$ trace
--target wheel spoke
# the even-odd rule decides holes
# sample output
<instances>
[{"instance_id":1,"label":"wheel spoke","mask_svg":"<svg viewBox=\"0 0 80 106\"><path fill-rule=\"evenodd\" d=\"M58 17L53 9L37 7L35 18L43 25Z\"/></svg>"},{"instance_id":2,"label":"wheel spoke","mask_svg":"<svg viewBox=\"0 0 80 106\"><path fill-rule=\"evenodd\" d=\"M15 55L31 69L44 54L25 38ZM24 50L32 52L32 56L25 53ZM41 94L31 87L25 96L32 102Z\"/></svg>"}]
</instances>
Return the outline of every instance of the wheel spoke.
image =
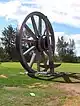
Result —
<instances>
[{"instance_id":1,"label":"wheel spoke","mask_svg":"<svg viewBox=\"0 0 80 106\"><path fill-rule=\"evenodd\" d=\"M54 66L53 57L53 53L51 47L49 46L51 48L47 48L50 50L44 52L46 53L48 57L47 64L49 66L51 74L52 73L54 72Z\"/></svg>"},{"instance_id":2,"label":"wheel spoke","mask_svg":"<svg viewBox=\"0 0 80 106\"><path fill-rule=\"evenodd\" d=\"M36 35L39 37L39 33L37 29L37 27L34 17L32 15L31 19L33 27L35 34Z\"/></svg>"},{"instance_id":3,"label":"wheel spoke","mask_svg":"<svg viewBox=\"0 0 80 106\"><path fill-rule=\"evenodd\" d=\"M33 53L30 61L30 67L32 67L35 60L36 55L37 54Z\"/></svg>"},{"instance_id":4,"label":"wheel spoke","mask_svg":"<svg viewBox=\"0 0 80 106\"><path fill-rule=\"evenodd\" d=\"M54 67L53 58L53 54L52 56L50 49L48 53L47 51L48 59L50 60L47 60L47 64L49 67L47 68L50 68L50 72L53 73L54 71Z\"/></svg>"},{"instance_id":5,"label":"wheel spoke","mask_svg":"<svg viewBox=\"0 0 80 106\"><path fill-rule=\"evenodd\" d=\"M42 22L41 17L39 17L38 28L39 33L41 36L42 32Z\"/></svg>"},{"instance_id":6,"label":"wheel spoke","mask_svg":"<svg viewBox=\"0 0 80 106\"><path fill-rule=\"evenodd\" d=\"M53 53L52 48L50 43L51 43L48 30L47 29L46 35L47 33L47 37L48 49L48 54L49 60L50 72L53 73L54 72L54 68L53 57Z\"/></svg>"},{"instance_id":7,"label":"wheel spoke","mask_svg":"<svg viewBox=\"0 0 80 106\"><path fill-rule=\"evenodd\" d=\"M25 55L31 51L36 47L34 46L31 47L26 51L22 54Z\"/></svg>"},{"instance_id":8,"label":"wheel spoke","mask_svg":"<svg viewBox=\"0 0 80 106\"><path fill-rule=\"evenodd\" d=\"M29 27L25 24L24 26L26 29L35 40L36 38L36 36L35 35Z\"/></svg>"},{"instance_id":9,"label":"wheel spoke","mask_svg":"<svg viewBox=\"0 0 80 106\"><path fill-rule=\"evenodd\" d=\"M51 73L54 73L54 66L53 61L50 60L49 62L50 70Z\"/></svg>"},{"instance_id":10,"label":"wheel spoke","mask_svg":"<svg viewBox=\"0 0 80 106\"><path fill-rule=\"evenodd\" d=\"M40 61L38 59L37 64L37 70L40 71Z\"/></svg>"},{"instance_id":11,"label":"wheel spoke","mask_svg":"<svg viewBox=\"0 0 80 106\"><path fill-rule=\"evenodd\" d=\"M54 71L54 67L53 58L53 54L51 50L51 49L50 47L48 52L47 50L46 53L48 56L49 61L48 59L47 61L47 65L49 65L50 71L52 74Z\"/></svg>"},{"instance_id":12,"label":"wheel spoke","mask_svg":"<svg viewBox=\"0 0 80 106\"><path fill-rule=\"evenodd\" d=\"M41 57L41 53L36 50L36 60L37 64L36 62L37 66L37 70L40 71L40 65Z\"/></svg>"},{"instance_id":13,"label":"wheel spoke","mask_svg":"<svg viewBox=\"0 0 80 106\"><path fill-rule=\"evenodd\" d=\"M47 65L47 60L46 60L44 52L41 53L44 64L45 68L44 66L45 70L46 72L48 68Z\"/></svg>"},{"instance_id":14,"label":"wheel spoke","mask_svg":"<svg viewBox=\"0 0 80 106\"><path fill-rule=\"evenodd\" d=\"M35 41L34 40L30 40L26 38L22 38L22 41L24 41L28 43L34 43Z\"/></svg>"}]
</instances>

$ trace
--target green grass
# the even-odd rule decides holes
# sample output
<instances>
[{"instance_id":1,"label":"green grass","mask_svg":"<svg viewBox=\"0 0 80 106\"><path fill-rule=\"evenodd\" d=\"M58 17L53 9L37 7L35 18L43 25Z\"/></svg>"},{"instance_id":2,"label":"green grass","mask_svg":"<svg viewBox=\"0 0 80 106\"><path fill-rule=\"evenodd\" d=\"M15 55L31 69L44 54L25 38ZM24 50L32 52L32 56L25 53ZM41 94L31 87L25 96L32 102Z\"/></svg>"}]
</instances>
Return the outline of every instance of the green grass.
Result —
<instances>
[{"instance_id":1,"label":"green grass","mask_svg":"<svg viewBox=\"0 0 80 106\"><path fill-rule=\"evenodd\" d=\"M0 74L4 75L8 77L7 79L3 78L0 78L0 86L23 86L37 82L39 82L39 80L29 78L25 73L24 75L24 70L20 64L18 63L13 62L15 63L13 63L9 62L11 63L7 62L9 63L4 63L0 64ZM22 72L23 74L23 75L19 73Z\"/></svg>"},{"instance_id":2,"label":"green grass","mask_svg":"<svg viewBox=\"0 0 80 106\"><path fill-rule=\"evenodd\" d=\"M60 67L56 68L56 71L65 72L71 72L80 73L80 64L74 63L62 63Z\"/></svg>"},{"instance_id":3,"label":"green grass","mask_svg":"<svg viewBox=\"0 0 80 106\"><path fill-rule=\"evenodd\" d=\"M29 77L25 74L20 74L20 72L24 73L24 70L20 64L20 63L13 62L11 63L12 62L8 62L6 63L1 63L0 66L0 75L4 75L8 77L6 78L1 78L0 76L0 106L16 106L14 105L19 106L63 106L61 105L65 103L64 102L67 97L67 95L65 91L57 89L55 86L56 85L60 83L58 81L58 83L53 80L51 81L46 81L35 79ZM60 67L56 68L55 71L64 72L64 71L67 72L80 72L80 64L73 64L63 63ZM29 94L32 93L30 92L35 93L35 97L33 97ZM61 79L55 79L59 81Z\"/></svg>"},{"instance_id":4,"label":"green grass","mask_svg":"<svg viewBox=\"0 0 80 106\"><path fill-rule=\"evenodd\" d=\"M25 74L21 75L23 74L20 74L20 72L24 73L24 70L20 64L20 63L13 62L15 63L11 62L13 63L9 62L11 63L7 62L9 63L1 63L0 66L0 74L2 74L8 77L7 79L3 78L0 78L0 86L25 86L29 84L36 83L34 82L38 82L45 83L43 82L47 83L49 81L41 81L37 79L33 79L29 77ZM64 63L59 67L54 70L60 72L65 72L63 71L68 72L80 72L80 64L72 64L68 63Z\"/></svg>"}]
</instances>

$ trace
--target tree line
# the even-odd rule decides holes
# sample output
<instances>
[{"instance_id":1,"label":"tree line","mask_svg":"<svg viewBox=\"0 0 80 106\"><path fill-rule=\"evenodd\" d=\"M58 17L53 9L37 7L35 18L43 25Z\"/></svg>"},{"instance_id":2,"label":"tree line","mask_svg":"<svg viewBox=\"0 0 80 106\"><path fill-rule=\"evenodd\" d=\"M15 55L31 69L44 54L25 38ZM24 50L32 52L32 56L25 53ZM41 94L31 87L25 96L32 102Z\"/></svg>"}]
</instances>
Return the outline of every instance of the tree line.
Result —
<instances>
[{"instance_id":1,"label":"tree line","mask_svg":"<svg viewBox=\"0 0 80 106\"><path fill-rule=\"evenodd\" d=\"M55 55L55 59L56 61L67 62L73 63L80 62L80 57L77 57L76 55L75 48L76 50L75 45L75 41L73 39L69 39L68 41L65 40L63 36L59 37L61 38L58 37L58 42L57 40L56 49L58 50L56 50L58 54L59 55Z\"/></svg>"},{"instance_id":2,"label":"tree line","mask_svg":"<svg viewBox=\"0 0 80 106\"><path fill-rule=\"evenodd\" d=\"M18 55L16 49L16 40L17 28L13 28L12 25L10 25L6 28L4 28L4 30L2 32L1 42L0 49L0 61L4 62L5 61L18 61L18 57L17 59Z\"/></svg>"},{"instance_id":3,"label":"tree line","mask_svg":"<svg viewBox=\"0 0 80 106\"><path fill-rule=\"evenodd\" d=\"M18 61L18 54L16 50L16 46L15 41L16 43L17 28L13 28L12 25L10 25L6 28L4 28L4 31L3 29L2 34L0 46L0 60L1 62L10 61ZM75 41L73 39L69 39L69 41L65 41L64 37L62 36L57 38L59 39L58 40L56 46L56 52L57 52L54 57L54 60L58 62L69 62L73 63L73 62L77 63L78 62L79 64L80 60L80 57L77 57L75 51Z\"/></svg>"}]
</instances>

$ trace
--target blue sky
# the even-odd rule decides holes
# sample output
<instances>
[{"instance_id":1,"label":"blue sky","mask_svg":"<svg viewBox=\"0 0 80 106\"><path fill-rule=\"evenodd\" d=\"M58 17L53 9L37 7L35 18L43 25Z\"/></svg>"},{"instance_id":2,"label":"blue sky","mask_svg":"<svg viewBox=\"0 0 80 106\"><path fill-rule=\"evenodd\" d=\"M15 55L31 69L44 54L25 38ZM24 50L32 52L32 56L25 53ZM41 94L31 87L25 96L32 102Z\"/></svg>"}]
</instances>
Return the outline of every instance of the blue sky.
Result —
<instances>
[{"instance_id":1,"label":"blue sky","mask_svg":"<svg viewBox=\"0 0 80 106\"><path fill-rule=\"evenodd\" d=\"M53 21L53 26L55 31L58 32L64 32L69 35L72 34L80 34L80 28L77 28L77 27L65 24L54 22Z\"/></svg>"},{"instance_id":2,"label":"blue sky","mask_svg":"<svg viewBox=\"0 0 80 106\"><path fill-rule=\"evenodd\" d=\"M14 26L12 27L20 26L26 15L31 12L35 11L39 11L45 14L49 19L53 27L55 34L55 38L57 43L57 41L58 36L63 36L68 39L70 39L68 38L74 39L74 40L76 44L76 53L79 57L80 55L80 1L78 0L49 0L45 1L47 0L0 0L0 34L1 36L1 31L6 27L11 24L12 25Z\"/></svg>"}]
</instances>

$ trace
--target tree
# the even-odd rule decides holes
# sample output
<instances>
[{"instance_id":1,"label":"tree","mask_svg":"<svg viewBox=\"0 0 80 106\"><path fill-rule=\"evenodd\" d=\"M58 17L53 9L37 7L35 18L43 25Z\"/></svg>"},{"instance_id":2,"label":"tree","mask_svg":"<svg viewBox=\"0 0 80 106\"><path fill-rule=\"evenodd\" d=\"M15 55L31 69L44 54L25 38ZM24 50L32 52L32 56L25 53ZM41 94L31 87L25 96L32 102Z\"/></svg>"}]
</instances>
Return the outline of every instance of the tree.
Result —
<instances>
[{"instance_id":1,"label":"tree","mask_svg":"<svg viewBox=\"0 0 80 106\"><path fill-rule=\"evenodd\" d=\"M0 48L0 62L3 61L4 61L4 50L1 46Z\"/></svg>"},{"instance_id":2,"label":"tree","mask_svg":"<svg viewBox=\"0 0 80 106\"><path fill-rule=\"evenodd\" d=\"M4 48L0 46L0 62L9 61L8 57L8 53L7 55L6 52Z\"/></svg>"},{"instance_id":3,"label":"tree","mask_svg":"<svg viewBox=\"0 0 80 106\"><path fill-rule=\"evenodd\" d=\"M75 49L75 43L73 39L71 39L73 40L69 39L69 45L68 43L67 51L66 58L68 62L76 62L75 56L76 58Z\"/></svg>"},{"instance_id":4,"label":"tree","mask_svg":"<svg viewBox=\"0 0 80 106\"><path fill-rule=\"evenodd\" d=\"M4 30L2 32L2 39L1 37L2 43L6 51L6 54L10 60L14 59L16 57L14 55L16 54L16 50L15 46L16 36L17 30L12 27L12 25L10 25L6 28L4 28Z\"/></svg>"},{"instance_id":5,"label":"tree","mask_svg":"<svg viewBox=\"0 0 80 106\"><path fill-rule=\"evenodd\" d=\"M69 54L72 56L76 55L75 54L74 49L75 51L75 44L74 40L69 39L69 43L67 51L68 55Z\"/></svg>"},{"instance_id":6,"label":"tree","mask_svg":"<svg viewBox=\"0 0 80 106\"><path fill-rule=\"evenodd\" d=\"M66 51L66 49L68 45L68 44L69 43L64 41L64 37L62 36L60 39L58 36L58 41L56 47L57 45L57 50L59 57L61 61L65 61L65 57L67 49Z\"/></svg>"},{"instance_id":7,"label":"tree","mask_svg":"<svg viewBox=\"0 0 80 106\"><path fill-rule=\"evenodd\" d=\"M67 42L65 41L63 35L60 39L58 36L58 41L56 47L57 45L57 50L60 60L64 62L75 62L75 58L76 54L75 56L75 50L74 52L75 48L75 44L74 40L69 39L69 42Z\"/></svg>"}]
</instances>

